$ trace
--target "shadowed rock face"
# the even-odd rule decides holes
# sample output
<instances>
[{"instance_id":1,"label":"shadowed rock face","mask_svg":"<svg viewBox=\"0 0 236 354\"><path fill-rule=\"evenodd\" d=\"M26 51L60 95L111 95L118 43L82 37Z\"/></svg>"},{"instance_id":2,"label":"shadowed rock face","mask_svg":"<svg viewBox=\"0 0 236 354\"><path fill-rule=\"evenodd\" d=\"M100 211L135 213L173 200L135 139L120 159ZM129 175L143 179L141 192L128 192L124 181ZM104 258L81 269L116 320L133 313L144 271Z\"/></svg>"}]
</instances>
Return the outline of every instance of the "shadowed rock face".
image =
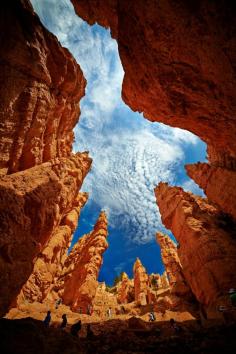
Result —
<instances>
[{"instance_id":1,"label":"shadowed rock face","mask_svg":"<svg viewBox=\"0 0 236 354\"><path fill-rule=\"evenodd\" d=\"M155 190L157 201L162 217L162 221L167 228L171 230L179 243L178 254L183 270L184 275L198 301L208 306L214 303L228 298L228 292L236 283L236 252L235 223L230 226L224 222L224 215L215 207L209 204L207 200L193 195L189 193L184 192L182 188L168 186L166 183L160 183Z\"/></svg>"},{"instance_id":2,"label":"shadowed rock face","mask_svg":"<svg viewBox=\"0 0 236 354\"><path fill-rule=\"evenodd\" d=\"M176 2L171 0L164 1L142 0L132 1L120 0L98 1L88 0L71 0L78 15L92 25L96 22L105 27L110 27L112 36L117 39L120 57L125 73L122 89L122 95L125 102L135 111L143 112L145 117L150 120L189 130L215 148L219 156L226 155L236 158L236 116L235 77L236 47L235 6L223 1L192 1L184 0Z\"/></svg>"},{"instance_id":3,"label":"shadowed rock face","mask_svg":"<svg viewBox=\"0 0 236 354\"><path fill-rule=\"evenodd\" d=\"M161 252L162 260L168 275L169 282L171 293L183 297L187 297L191 296L191 291L185 280L183 273L182 267L177 253L177 248L173 241L172 241L168 235L165 235L160 232L156 234L157 243L158 242L161 248Z\"/></svg>"},{"instance_id":4,"label":"shadowed rock face","mask_svg":"<svg viewBox=\"0 0 236 354\"><path fill-rule=\"evenodd\" d=\"M208 198L210 202L215 203L223 211L229 214L236 220L236 172L232 170L220 167L212 166L206 163L198 163L196 164L186 165L186 169L188 174L204 191Z\"/></svg>"},{"instance_id":5,"label":"shadowed rock face","mask_svg":"<svg viewBox=\"0 0 236 354\"><path fill-rule=\"evenodd\" d=\"M79 153L68 158L59 158L17 173L3 177L0 181L0 232L1 236L0 243L0 287L1 291L0 302L0 307L1 311L6 310L10 303L19 292L22 286L30 275L33 269L33 259L43 250L44 246L58 227L65 216L71 210L73 210L78 191L91 165L91 160L86 153L82 154Z\"/></svg>"},{"instance_id":6,"label":"shadowed rock face","mask_svg":"<svg viewBox=\"0 0 236 354\"><path fill-rule=\"evenodd\" d=\"M43 250L40 253L36 260L32 274L24 286L18 298L18 305L23 301L31 302L42 302L48 296L52 301L50 291L56 282L62 271L72 239L73 234L77 226L81 210L88 198L88 193L79 193L74 202L74 208L62 218L59 226L55 229Z\"/></svg>"},{"instance_id":7,"label":"shadowed rock face","mask_svg":"<svg viewBox=\"0 0 236 354\"><path fill-rule=\"evenodd\" d=\"M55 36L45 29L38 17L33 11L29 1L23 0L1 1L0 24L0 32L5 34L0 37L0 122L0 168L4 174L26 169L49 160L55 157L65 157L70 155L74 135L72 130L78 120L80 111L79 102L84 95L86 82L81 69L67 49L62 47Z\"/></svg>"},{"instance_id":8,"label":"shadowed rock face","mask_svg":"<svg viewBox=\"0 0 236 354\"><path fill-rule=\"evenodd\" d=\"M70 306L73 311L77 311L81 308L84 314L86 313L88 304L90 306L95 295L98 284L97 278L102 262L102 254L107 249L108 245L106 238L108 237L106 213L101 212L92 232L83 236L73 248L66 260L65 265L57 285L55 286L54 291L59 293L59 295L62 299L64 304Z\"/></svg>"},{"instance_id":9,"label":"shadowed rock face","mask_svg":"<svg viewBox=\"0 0 236 354\"><path fill-rule=\"evenodd\" d=\"M63 224L63 218L75 209L78 192L86 175L90 168L91 160L86 153L75 155L71 153L73 138L73 128L78 120L80 111L79 102L85 91L85 81L81 69L67 49L62 48L56 37L44 28L28 0L13 0L0 3L0 120L0 279L0 315L4 314L33 270L33 265L37 257L56 230L62 232L61 237L70 237L67 223Z\"/></svg>"}]
</instances>

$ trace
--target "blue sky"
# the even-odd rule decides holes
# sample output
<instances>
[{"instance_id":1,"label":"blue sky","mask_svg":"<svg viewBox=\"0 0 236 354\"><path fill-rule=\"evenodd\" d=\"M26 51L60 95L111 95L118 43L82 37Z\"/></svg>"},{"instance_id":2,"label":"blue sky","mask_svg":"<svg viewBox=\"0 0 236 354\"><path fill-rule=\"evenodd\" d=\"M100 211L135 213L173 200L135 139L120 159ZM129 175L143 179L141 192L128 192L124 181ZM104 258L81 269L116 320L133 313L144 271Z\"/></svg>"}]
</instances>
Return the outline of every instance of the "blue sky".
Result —
<instances>
[{"instance_id":1,"label":"blue sky","mask_svg":"<svg viewBox=\"0 0 236 354\"><path fill-rule=\"evenodd\" d=\"M82 211L78 229L76 230L73 242L85 233L90 232L102 208L107 211L109 225L109 247L104 256L104 262L98 279L111 285L116 275L125 270L131 277L134 260L139 257L149 273L163 271L159 248L155 240L155 232L160 231L167 232L162 224L155 200L153 189L161 181L166 181L173 185L177 185L196 194L202 193L195 183L187 177L183 164L206 160L206 145L191 133L176 128L172 128L159 123L152 123L143 118L142 114L136 113L123 103L121 96L121 88L123 76L123 69L119 58L116 40L111 39L109 30L104 29L97 25L89 26L76 15L69 0L31 0L34 8L47 28L57 36L63 46L67 47L74 56L81 67L87 80L86 95L81 102L81 115L79 123L75 128L75 138L74 151L81 151L88 150L93 160L92 170L85 180L82 190L89 192L89 200Z\"/></svg>"}]
</instances>

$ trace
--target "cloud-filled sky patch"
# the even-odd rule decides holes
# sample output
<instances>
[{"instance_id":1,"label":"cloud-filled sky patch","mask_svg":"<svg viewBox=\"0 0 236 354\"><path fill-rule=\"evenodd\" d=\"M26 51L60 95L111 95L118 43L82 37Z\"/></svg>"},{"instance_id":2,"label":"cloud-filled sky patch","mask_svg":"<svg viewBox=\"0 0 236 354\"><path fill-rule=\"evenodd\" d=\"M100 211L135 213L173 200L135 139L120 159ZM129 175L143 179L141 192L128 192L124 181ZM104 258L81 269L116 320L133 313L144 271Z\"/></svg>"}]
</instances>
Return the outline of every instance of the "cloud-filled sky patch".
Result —
<instances>
[{"instance_id":1,"label":"cloud-filled sky patch","mask_svg":"<svg viewBox=\"0 0 236 354\"><path fill-rule=\"evenodd\" d=\"M79 123L75 129L75 138L74 151L81 151L88 150L93 160L92 170L87 177L82 189L89 192L90 198L82 213L79 228L76 233L75 240L83 233L90 231L101 209L106 209L109 218L110 246L104 257L104 264L99 278L111 283L114 276L122 270L127 271L131 276L132 266L136 256L140 257L149 272L163 271L163 267L160 258L160 251L154 240L157 230L164 230L156 204L153 189L160 181L164 181L181 186L195 193L201 194L200 189L185 175L184 164L205 159L205 144L192 134L183 130L166 126L162 124L149 122L140 114L132 112L123 102L121 98L121 88L124 72L119 58L116 40L111 39L110 32L97 25L90 27L75 14L70 1L64 0L31 0L34 8L47 28L57 36L63 46L67 47L74 56L81 67L87 80L86 95L81 102L81 115Z\"/></svg>"}]
</instances>

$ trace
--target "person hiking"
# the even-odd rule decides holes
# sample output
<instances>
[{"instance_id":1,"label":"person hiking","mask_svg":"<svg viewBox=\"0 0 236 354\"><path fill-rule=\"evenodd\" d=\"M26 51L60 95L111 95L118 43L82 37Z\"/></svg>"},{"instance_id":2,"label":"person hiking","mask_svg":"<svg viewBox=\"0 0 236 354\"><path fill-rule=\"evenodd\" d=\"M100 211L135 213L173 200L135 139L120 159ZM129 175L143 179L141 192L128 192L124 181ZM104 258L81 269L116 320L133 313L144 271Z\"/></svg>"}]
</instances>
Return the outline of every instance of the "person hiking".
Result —
<instances>
[{"instance_id":1,"label":"person hiking","mask_svg":"<svg viewBox=\"0 0 236 354\"><path fill-rule=\"evenodd\" d=\"M78 321L74 324L71 326L70 333L74 336L78 337L78 332L80 331L81 327L81 320Z\"/></svg>"},{"instance_id":2,"label":"person hiking","mask_svg":"<svg viewBox=\"0 0 236 354\"><path fill-rule=\"evenodd\" d=\"M179 326L178 325L172 317L170 320L170 324L173 329L174 329L175 333L177 333L181 332L182 328Z\"/></svg>"},{"instance_id":3,"label":"person hiking","mask_svg":"<svg viewBox=\"0 0 236 354\"><path fill-rule=\"evenodd\" d=\"M66 327L67 323L67 319L66 314L63 314L62 317L62 322L60 326L61 329L64 329Z\"/></svg>"},{"instance_id":4,"label":"person hiking","mask_svg":"<svg viewBox=\"0 0 236 354\"><path fill-rule=\"evenodd\" d=\"M46 327L50 327L49 326L51 319L51 311L47 311L47 314L44 320L43 321L43 322Z\"/></svg>"},{"instance_id":5,"label":"person hiking","mask_svg":"<svg viewBox=\"0 0 236 354\"><path fill-rule=\"evenodd\" d=\"M108 316L110 319L112 315L112 311L110 306L109 309L107 311Z\"/></svg>"},{"instance_id":6,"label":"person hiking","mask_svg":"<svg viewBox=\"0 0 236 354\"><path fill-rule=\"evenodd\" d=\"M155 316L153 312L150 312L149 315L149 322L151 322L155 321Z\"/></svg>"},{"instance_id":7,"label":"person hiking","mask_svg":"<svg viewBox=\"0 0 236 354\"><path fill-rule=\"evenodd\" d=\"M63 302L62 301L61 299L57 299L55 305L55 309L58 309L59 305Z\"/></svg>"}]
</instances>

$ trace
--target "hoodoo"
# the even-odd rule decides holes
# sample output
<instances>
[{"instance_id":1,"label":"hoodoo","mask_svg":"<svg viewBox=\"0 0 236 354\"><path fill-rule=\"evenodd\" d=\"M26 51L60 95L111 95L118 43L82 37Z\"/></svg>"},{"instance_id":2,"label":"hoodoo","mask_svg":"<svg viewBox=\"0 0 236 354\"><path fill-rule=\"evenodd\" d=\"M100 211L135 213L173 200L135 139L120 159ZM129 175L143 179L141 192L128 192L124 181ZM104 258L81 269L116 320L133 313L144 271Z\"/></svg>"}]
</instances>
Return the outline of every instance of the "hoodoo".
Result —
<instances>
[{"instance_id":1,"label":"hoodoo","mask_svg":"<svg viewBox=\"0 0 236 354\"><path fill-rule=\"evenodd\" d=\"M162 221L166 227L172 231L179 244L178 255L181 263L184 276L192 291L200 303L208 306L218 302L227 302L229 289L236 283L236 241L234 236L235 232L235 224L229 229L225 220L225 215L220 212L217 208L209 204L207 200L201 197L197 197L190 193L184 192L182 188L172 187L165 183L160 183L155 190L158 205L161 213Z\"/></svg>"},{"instance_id":2,"label":"hoodoo","mask_svg":"<svg viewBox=\"0 0 236 354\"><path fill-rule=\"evenodd\" d=\"M108 244L106 239L108 235L107 226L107 220L105 212L101 212L92 232L83 236L74 247L66 260L61 276L58 281L58 286L55 287L55 291L58 291L59 295L62 299L64 304L68 305L75 311L82 309L83 313L86 313L88 305L91 305L97 289L98 283L97 279L100 268L102 264L102 254L107 249Z\"/></svg>"}]
</instances>

